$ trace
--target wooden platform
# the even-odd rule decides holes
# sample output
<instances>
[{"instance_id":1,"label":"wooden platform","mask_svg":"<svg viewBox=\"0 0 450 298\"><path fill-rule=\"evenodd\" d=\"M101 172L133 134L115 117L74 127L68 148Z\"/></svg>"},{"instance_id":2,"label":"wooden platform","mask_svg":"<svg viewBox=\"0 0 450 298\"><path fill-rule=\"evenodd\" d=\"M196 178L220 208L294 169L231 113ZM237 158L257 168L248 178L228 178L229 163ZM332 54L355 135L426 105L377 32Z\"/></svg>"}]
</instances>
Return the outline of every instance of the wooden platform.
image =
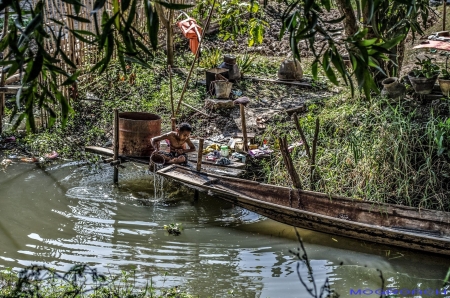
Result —
<instances>
[{"instance_id":1,"label":"wooden platform","mask_svg":"<svg viewBox=\"0 0 450 298\"><path fill-rule=\"evenodd\" d=\"M242 169L246 166L243 163L233 162L229 165L225 166L220 165L216 165L212 162L204 160L202 162L202 171L219 175L227 176L232 177L239 177L243 175L245 171ZM107 148L95 146L86 146L84 151L91 153L98 154L109 157L113 157L114 155L112 148ZM120 156L121 163L130 162L134 162L149 165L149 158L147 157L143 158L137 157ZM188 156L188 168L196 169L197 153L189 153ZM164 145L163 147L161 143L161 149L163 149Z\"/></svg>"}]
</instances>

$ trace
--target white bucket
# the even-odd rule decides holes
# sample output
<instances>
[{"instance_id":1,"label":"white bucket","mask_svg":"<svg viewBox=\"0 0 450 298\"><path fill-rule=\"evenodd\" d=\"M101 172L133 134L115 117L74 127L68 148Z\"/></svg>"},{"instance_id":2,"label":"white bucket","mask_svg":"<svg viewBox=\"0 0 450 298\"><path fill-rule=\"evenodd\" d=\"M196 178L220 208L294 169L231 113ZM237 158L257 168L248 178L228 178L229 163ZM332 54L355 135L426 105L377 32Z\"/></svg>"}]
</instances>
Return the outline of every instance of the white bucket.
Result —
<instances>
[{"instance_id":1,"label":"white bucket","mask_svg":"<svg viewBox=\"0 0 450 298\"><path fill-rule=\"evenodd\" d=\"M229 98L230 92L231 94L232 85L234 85L230 82L223 80L217 80L219 81L214 81L214 86L215 90L216 98Z\"/></svg>"}]
</instances>

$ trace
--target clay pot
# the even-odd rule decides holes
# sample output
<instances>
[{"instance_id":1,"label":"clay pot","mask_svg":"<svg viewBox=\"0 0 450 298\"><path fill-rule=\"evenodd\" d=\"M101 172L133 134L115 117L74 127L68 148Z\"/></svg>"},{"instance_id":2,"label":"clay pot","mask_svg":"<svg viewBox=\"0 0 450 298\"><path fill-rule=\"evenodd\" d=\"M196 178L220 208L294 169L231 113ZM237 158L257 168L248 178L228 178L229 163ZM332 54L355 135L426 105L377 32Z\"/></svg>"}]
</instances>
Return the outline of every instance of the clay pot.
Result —
<instances>
[{"instance_id":1,"label":"clay pot","mask_svg":"<svg viewBox=\"0 0 450 298\"><path fill-rule=\"evenodd\" d=\"M241 74L238 66L236 63L236 57L232 55L224 55L223 57L224 61L219 65L219 68L223 68L228 69L228 79L232 81L233 81L240 78Z\"/></svg>"},{"instance_id":2,"label":"clay pot","mask_svg":"<svg viewBox=\"0 0 450 298\"><path fill-rule=\"evenodd\" d=\"M448 97L450 94L450 80L446 79L439 79L439 85L442 92L444 96Z\"/></svg>"},{"instance_id":3,"label":"clay pot","mask_svg":"<svg viewBox=\"0 0 450 298\"><path fill-rule=\"evenodd\" d=\"M283 80L301 80L303 76L303 71L300 62L296 60L286 60L281 63L280 68L278 72L278 79Z\"/></svg>"},{"instance_id":4,"label":"clay pot","mask_svg":"<svg viewBox=\"0 0 450 298\"><path fill-rule=\"evenodd\" d=\"M382 81L383 89L381 93L381 94L386 96L392 99L398 99L404 97L404 96L406 92L406 87L402 84L400 83L398 78L396 77L390 77Z\"/></svg>"},{"instance_id":5,"label":"clay pot","mask_svg":"<svg viewBox=\"0 0 450 298\"><path fill-rule=\"evenodd\" d=\"M416 93L421 94L430 94L432 91L435 83L438 77L438 74L430 78L422 77L414 77L411 71L408 75L408 77Z\"/></svg>"},{"instance_id":6,"label":"clay pot","mask_svg":"<svg viewBox=\"0 0 450 298\"><path fill-rule=\"evenodd\" d=\"M165 161L165 159L162 155L157 153L153 153L150 158L151 162L156 165L164 165Z\"/></svg>"}]
</instances>

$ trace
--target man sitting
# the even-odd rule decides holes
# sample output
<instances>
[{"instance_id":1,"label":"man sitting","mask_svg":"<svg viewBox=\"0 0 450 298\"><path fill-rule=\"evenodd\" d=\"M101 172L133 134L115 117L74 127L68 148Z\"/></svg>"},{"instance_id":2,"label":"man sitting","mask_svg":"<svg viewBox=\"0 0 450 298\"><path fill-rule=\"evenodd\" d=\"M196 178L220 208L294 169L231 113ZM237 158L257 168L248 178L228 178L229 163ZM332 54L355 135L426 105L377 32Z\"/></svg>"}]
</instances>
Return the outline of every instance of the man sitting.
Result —
<instances>
[{"instance_id":1,"label":"man sitting","mask_svg":"<svg viewBox=\"0 0 450 298\"><path fill-rule=\"evenodd\" d=\"M166 164L187 164L188 159L186 153L192 152L196 151L196 147L189 138L191 133L192 129L191 125L187 123L181 123L176 131L172 131L167 133L160 136L155 137L151 139L151 143L152 147L159 151L159 141L166 140L170 148L170 153L163 152L159 152L164 158ZM186 143L189 147L189 149L184 149ZM157 142L156 147L155 142Z\"/></svg>"}]
</instances>

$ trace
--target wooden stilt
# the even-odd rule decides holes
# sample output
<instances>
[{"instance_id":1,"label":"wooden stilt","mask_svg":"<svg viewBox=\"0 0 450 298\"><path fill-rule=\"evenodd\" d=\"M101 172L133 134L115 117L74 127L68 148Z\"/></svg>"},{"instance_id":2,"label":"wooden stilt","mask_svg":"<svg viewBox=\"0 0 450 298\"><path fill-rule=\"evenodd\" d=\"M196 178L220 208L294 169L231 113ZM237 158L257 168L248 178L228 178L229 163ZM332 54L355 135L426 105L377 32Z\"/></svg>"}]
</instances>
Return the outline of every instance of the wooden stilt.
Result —
<instances>
[{"instance_id":1,"label":"wooden stilt","mask_svg":"<svg viewBox=\"0 0 450 298\"><path fill-rule=\"evenodd\" d=\"M197 190L195 190L194 195L194 201L197 201L199 198L199 191Z\"/></svg>"},{"instance_id":2,"label":"wooden stilt","mask_svg":"<svg viewBox=\"0 0 450 298\"><path fill-rule=\"evenodd\" d=\"M247 152L248 150L248 144L246 126L245 113L245 109L244 105L240 104L240 111L242 130L244 146L244 151Z\"/></svg>"},{"instance_id":3,"label":"wooden stilt","mask_svg":"<svg viewBox=\"0 0 450 298\"><path fill-rule=\"evenodd\" d=\"M199 145L197 159L197 167L196 169L197 171L201 171L202 158L203 150L204 139L202 138L200 138L199 141Z\"/></svg>"},{"instance_id":4,"label":"wooden stilt","mask_svg":"<svg viewBox=\"0 0 450 298\"><path fill-rule=\"evenodd\" d=\"M278 139L280 146L280 150L282 154L283 158L285 164L292 181L293 185L296 189L302 189L302 186L301 181L297 172L294 167L290 153L289 153L287 141L286 137L282 137L284 138L278 138Z\"/></svg>"},{"instance_id":5,"label":"wooden stilt","mask_svg":"<svg viewBox=\"0 0 450 298\"><path fill-rule=\"evenodd\" d=\"M114 161L117 161L119 157L118 155L119 149L119 114L118 109L115 109L114 112L114 126L113 124L114 132L114 158L113 156ZM116 185L118 182L118 167L116 166L114 166L114 174L113 181Z\"/></svg>"}]
</instances>

